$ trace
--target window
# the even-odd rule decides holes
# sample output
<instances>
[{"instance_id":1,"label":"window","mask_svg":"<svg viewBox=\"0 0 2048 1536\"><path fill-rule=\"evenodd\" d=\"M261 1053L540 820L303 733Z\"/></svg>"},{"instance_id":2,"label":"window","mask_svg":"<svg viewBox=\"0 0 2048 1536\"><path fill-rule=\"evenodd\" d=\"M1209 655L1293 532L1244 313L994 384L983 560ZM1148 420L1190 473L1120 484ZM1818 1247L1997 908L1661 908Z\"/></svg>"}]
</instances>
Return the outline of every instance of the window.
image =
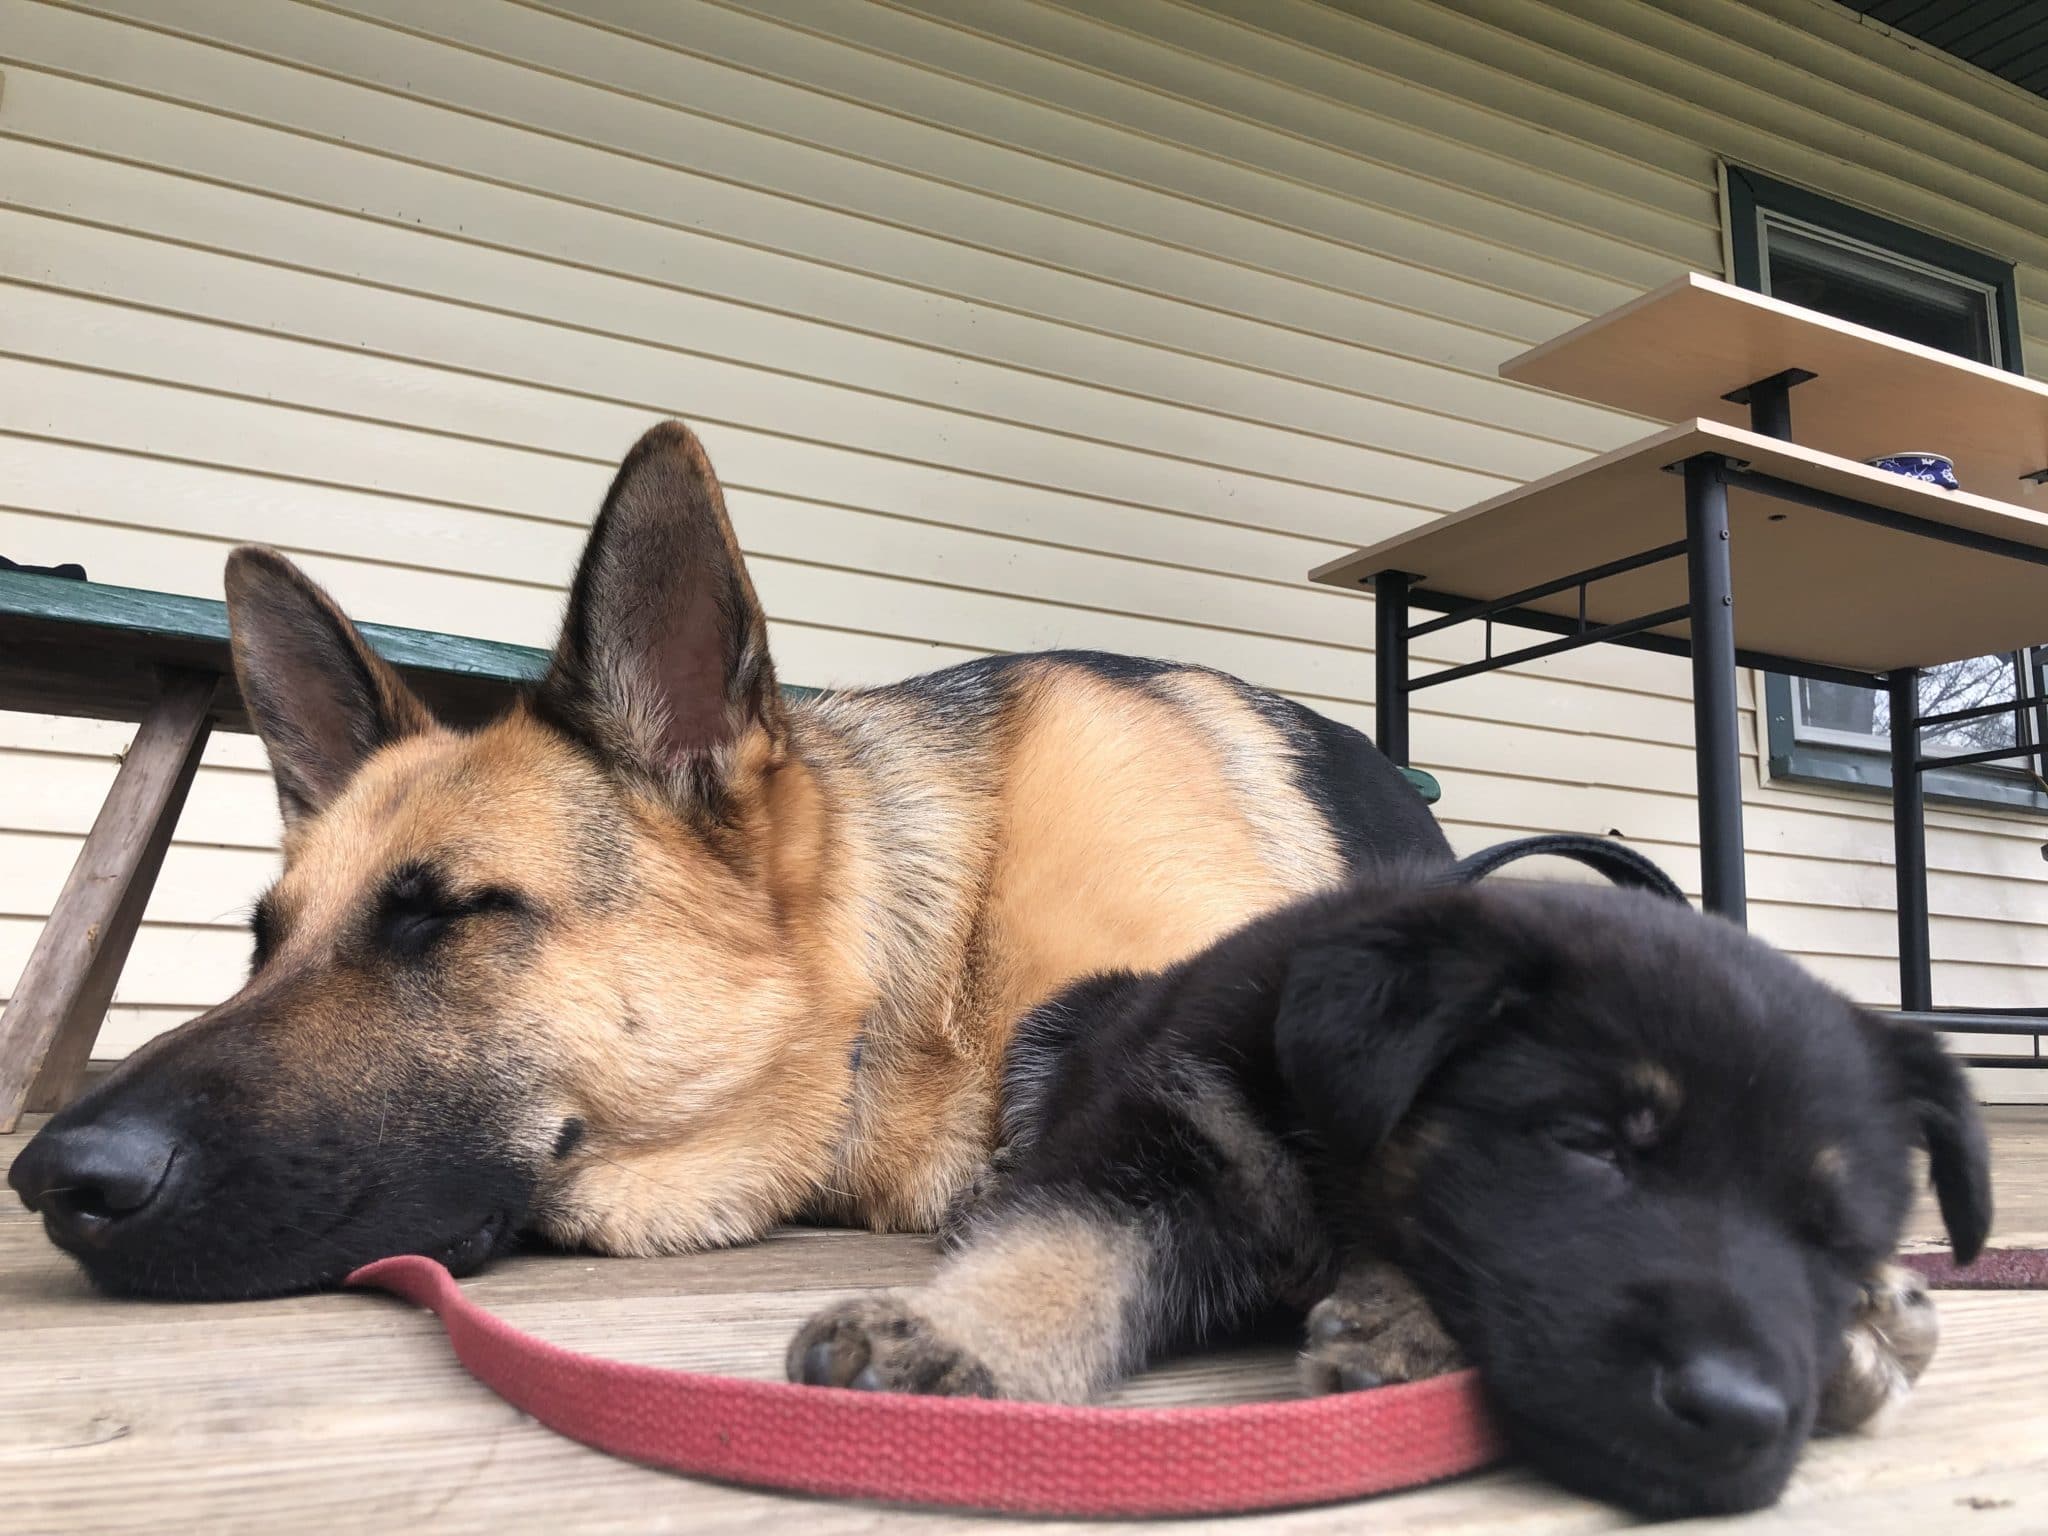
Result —
<instances>
[{"instance_id":1,"label":"window","mask_svg":"<svg viewBox=\"0 0 2048 1536\"><path fill-rule=\"evenodd\" d=\"M2009 264L1731 165L1728 170L1728 212L1735 280L1740 284L1864 326L2014 371L2021 369L2013 270ZM1881 691L1766 674L1765 693L1771 771L1775 777L1889 788L1889 704ZM1957 663L1922 674L1920 708L1927 716L2013 698L2043 680L2048 648ZM1926 778L1929 795L2048 810L2048 780L2041 756L2012 763L1930 771ZM2003 746L2042 744L2047 722L1996 715L1926 731L1922 743L1928 754L1957 755ZM1940 444L1901 443L1897 449L1940 451ZM1796 431L1799 392L1791 394Z\"/></svg>"}]
</instances>

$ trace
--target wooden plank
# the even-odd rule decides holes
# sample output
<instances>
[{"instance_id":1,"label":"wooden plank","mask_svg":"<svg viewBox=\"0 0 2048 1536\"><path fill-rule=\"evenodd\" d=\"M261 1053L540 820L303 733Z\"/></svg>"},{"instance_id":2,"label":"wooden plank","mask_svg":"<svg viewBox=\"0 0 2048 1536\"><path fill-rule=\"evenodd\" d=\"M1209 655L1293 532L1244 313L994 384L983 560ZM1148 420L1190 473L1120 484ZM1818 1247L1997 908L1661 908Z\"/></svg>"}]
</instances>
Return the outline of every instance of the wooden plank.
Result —
<instances>
[{"instance_id":1,"label":"wooden plank","mask_svg":"<svg viewBox=\"0 0 2048 1536\"><path fill-rule=\"evenodd\" d=\"M1016 1533L1016 1521L795 1499L691 1481L608 1459L549 1434L486 1392L456 1367L432 1318L384 1299L335 1294L203 1307L148 1306L96 1298L25 1211L0 1205L0 1305L9 1319L10 1369L0 1375L0 1472L14 1529L152 1535L167 1529L289 1529L317 1509L334 1530L651 1531L852 1535L901 1526L934 1533ZM2016 1536L2039 1529L2039 1492L2048 1473L2048 1380L2015 1341L2048 1326L2048 1295L1944 1293L1942 1350L1917 1394L1882 1432L1815 1444L1782 1505L1743 1521L1744 1532L1911 1536L1966 1527L1978 1536ZM486 1305L556 1343L643 1363L773 1379L790 1329L833 1295L919 1280L936 1262L928 1242L912 1237L792 1229L737 1250L648 1261L523 1254L466 1283ZM1615 1512L1559 1493L1517 1468L1391 1498L1232 1520L1241 1536L1337 1536L1365 1529L1459 1535L1590 1536L1625 1524ZM1114 1400L1128 1404L1237 1401L1292 1392L1289 1351L1268 1347L1211 1352L1146 1373ZM2047 1110L1991 1112L2003 1241L2048 1240ZM1050 1521L1032 1528L1059 1533L1130 1528ZM1929 1205L1909 1228L1923 1241L1939 1232ZM1173 1536L1214 1529L1214 1522L1159 1522ZM23 1137L0 1138L0 1164L11 1160Z\"/></svg>"},{"instance_id":2,"label":"wooden plank","mask_svg":"<svg viewBox=\"0 0 2048 1536\"><path fill-rule=\"evenodd\" d=\"M1359 587L1383 570L1408 570L1426 587L1470 599L1492 599L1683 538L1682 491L1667 467L1698 454L1722 454L1762 472L1936 524L2048 549L2048 512L1936 488L1848 460L1705 420L1695 420L1316 569L1312 580ZM2040 643L2048 626L2048 565L2031 564L1805 508L1732 487L1729 494L1737 644L1750 650L1870 672L1945 662ZM1686 602L1684 561L1672 560L1601 581L1591 588L1586 613L1595 625L1655 612ZM1576 589L1531 604L1561 617L1577 613Z\"/></svg>"},{"instance_id":3,"label":"wooden plank","mask_svg":"<svg viewBox=\"0 0 2048 1536\"><path fill-rule=\"evenodd\" d=\"M209 674L222 682L208 709L213 725L245 731L248 724L231 674L225 606L220 601L0 570L0 709L138 720L154 696L156 666L169 665ZM472 724L498 713L520 687L540 675L546 653L530 648L368 623L361 627L370 643L391 660L445 720Z\"/></svg>"},{"instance_id":4,"label":"wooden plank","mask_svg":"<svg viewBox=\"0 0 2048 1536\"><path fill-rule=\"evenodd\" d=\"M145 717L5 1010L0 1013L0 1131L12 1130L25 1103L36 1109L55 1108L75 1090L132 942L204 747L216 676L210 673L167 673L156 705Z\"/></svg>"},{"instance_id":5,"label":"wooden plank","mask_svg":"<svg viewBox=\"0 0 2048 1536\"><path fill-rule=\"evenodd\" d=\"M130 635L141 641L200 641L223 644L230 638L225 604L215 600L0 570L0 615L10 620L71 626ZM518 683L536 681L545 665L546 653L537 649L389 625L364 624L358 627L380 655L402 669L440 672Z\"/></svg>"},{"instance_id":6,"label":"wooden plank","mask_svg":"<svg viewBox=\"0 0 2048 1536\"><path fill-rule=\"evenodd\" d=\"M1721 399L1728 392L1795 367L1818 375L1790 391L1794 441L1857 461L1898 451L1939 452L1954 460L1964 489L2048 511L2048 487L2021 478L2048 468L2048 385L1693 273L1503 362L1501 377L1669 421L1701 417L1747 426L1748 408Z\"/></svg>"}]
</instances>

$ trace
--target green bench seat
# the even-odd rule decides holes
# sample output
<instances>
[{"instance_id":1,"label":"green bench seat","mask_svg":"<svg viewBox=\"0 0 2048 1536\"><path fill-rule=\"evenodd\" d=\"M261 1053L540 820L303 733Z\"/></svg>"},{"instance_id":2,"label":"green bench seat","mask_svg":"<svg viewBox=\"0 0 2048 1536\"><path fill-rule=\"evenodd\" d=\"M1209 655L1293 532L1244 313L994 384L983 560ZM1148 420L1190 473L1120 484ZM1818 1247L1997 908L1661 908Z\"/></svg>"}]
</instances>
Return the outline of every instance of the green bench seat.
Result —
<instances>
[{"instance_id":1,"label":"green bench seat","mask_svg":"<svg viewBox=\"0 0 2048 1536\"><path fill-rule=\"evenodd\" d=\"M224 679L209 708L212 727L245 732L249 727L232 683L225 604L215 600L0 570L0 702L4 710L139 721L160 695L160 669L171 667L212 673ZM538 679L546 665L546 652L536 648L389 625L359 625L371 645L397 668L442 717L459 724L475 724L494 716L518 689ZM1438 803L1442 789L1432 774L1404 767L1403 774L1427 803ZM816 690L790 686L791 696L806 697Z\"/></svg>"}]
</instances>

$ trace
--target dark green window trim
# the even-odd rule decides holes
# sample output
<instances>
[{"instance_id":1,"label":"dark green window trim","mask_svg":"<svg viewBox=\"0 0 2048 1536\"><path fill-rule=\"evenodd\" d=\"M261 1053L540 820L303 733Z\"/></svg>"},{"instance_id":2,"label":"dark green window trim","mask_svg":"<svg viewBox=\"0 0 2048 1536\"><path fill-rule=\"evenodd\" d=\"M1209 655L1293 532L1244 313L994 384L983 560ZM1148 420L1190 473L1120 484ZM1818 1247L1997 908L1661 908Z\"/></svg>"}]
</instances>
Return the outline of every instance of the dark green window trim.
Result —
<instances>
[{"instance_id":1,"label":"dark green window trim","mask_svg":"<svg viewBox=\"0 0 2048 1536\"><path fill-rule=\"evenodd\" d=\"M1895 222L1749 170L1727 166L1728 205L1735 284L1762 292L1762 258L1758 240L1759 210L1776 212L1979 282L1995 291L2002 368L2023 373L2014 264L1912 227Z\"/></svg>"},{"instance_id":2,"label":"dark green window trim","mask_svg":"<svg viewBox=\"0 0 2048 1536\"><path fill-rule=\"evenodd\" d=\"M1994 292L2000 367L2023 373L2014 269L2010 263L1749 170L1727 166L1727 196L1733 280L1740 286L1762 291L1761 212L1775 212L1983 284ZM1768 766L1772 777L1889 796L1891 785L1889 753L1882 745L1870 749L1796 739L1791 679L1779 673L1764 673ZM2048 793L2021 772L1980 767L1930 771L1924 776L1930 799L2048 814ZM1792 400L1796 425L1797 393Z\"/></svg>"},{"instance_id":3,"label":"dark green window trim","mask_svg":"<svg viewBox=\"0 0 2048 1536\"><path fill-rule=\"evenodd\" d=\"M1794 729L1791 679L1779 673L1764 673L1769 769L1772 778L1859 790L1889 799L1892 781L1887 750L1797 741ZM1932 801L2048 814L2048 794L2018 772L1999 773L1979 767L1928 771L1923 774L1925 794Z\"/></svg>"}]
</instances>

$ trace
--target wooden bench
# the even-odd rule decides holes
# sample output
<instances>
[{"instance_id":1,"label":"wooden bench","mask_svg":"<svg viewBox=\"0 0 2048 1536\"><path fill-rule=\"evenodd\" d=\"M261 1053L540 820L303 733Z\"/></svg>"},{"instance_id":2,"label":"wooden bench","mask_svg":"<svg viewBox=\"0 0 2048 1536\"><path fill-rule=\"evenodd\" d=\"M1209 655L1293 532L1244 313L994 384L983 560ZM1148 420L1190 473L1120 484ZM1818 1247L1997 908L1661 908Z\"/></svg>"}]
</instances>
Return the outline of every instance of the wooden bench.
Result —
<instances>
[{"instance_id":1,"label":"wooden bench","mask_svg":"<svg viewBox=\"0 0 2048 1536\"><path fill-rule=\"evenodd\" d=\"M13 1128L22 1112L56 1109L76 1093L211 730L250 730L232 671L226 610L218 601L0 570L0 710L139 722L139 728L0 1020L0 1133ZM443 719L458 725L479 724L495 716L546 667L544 650L385 625L363 624L361 632ZM1439 788L1429 774L1407 769L1409 780L1432 803Z\"/></svg>"},{"instance_id":2,"label":"wooden bench","mask_svg":"<svg viewBox=\"0 0 2048 1536\"><path fill-rule=\"evenodd\" d=\"M251 729L232 673L226 610L222 602L0 570L0 710L139 722L139 728L0 1020L0 1132L12 1128L22 1112L56 1109L77 1090L211 731ZM539 677L548 658L540 649L365 623L364 636L445 720L478 724L500 712L521 688Z\"/></svg>"}]
</instances>

